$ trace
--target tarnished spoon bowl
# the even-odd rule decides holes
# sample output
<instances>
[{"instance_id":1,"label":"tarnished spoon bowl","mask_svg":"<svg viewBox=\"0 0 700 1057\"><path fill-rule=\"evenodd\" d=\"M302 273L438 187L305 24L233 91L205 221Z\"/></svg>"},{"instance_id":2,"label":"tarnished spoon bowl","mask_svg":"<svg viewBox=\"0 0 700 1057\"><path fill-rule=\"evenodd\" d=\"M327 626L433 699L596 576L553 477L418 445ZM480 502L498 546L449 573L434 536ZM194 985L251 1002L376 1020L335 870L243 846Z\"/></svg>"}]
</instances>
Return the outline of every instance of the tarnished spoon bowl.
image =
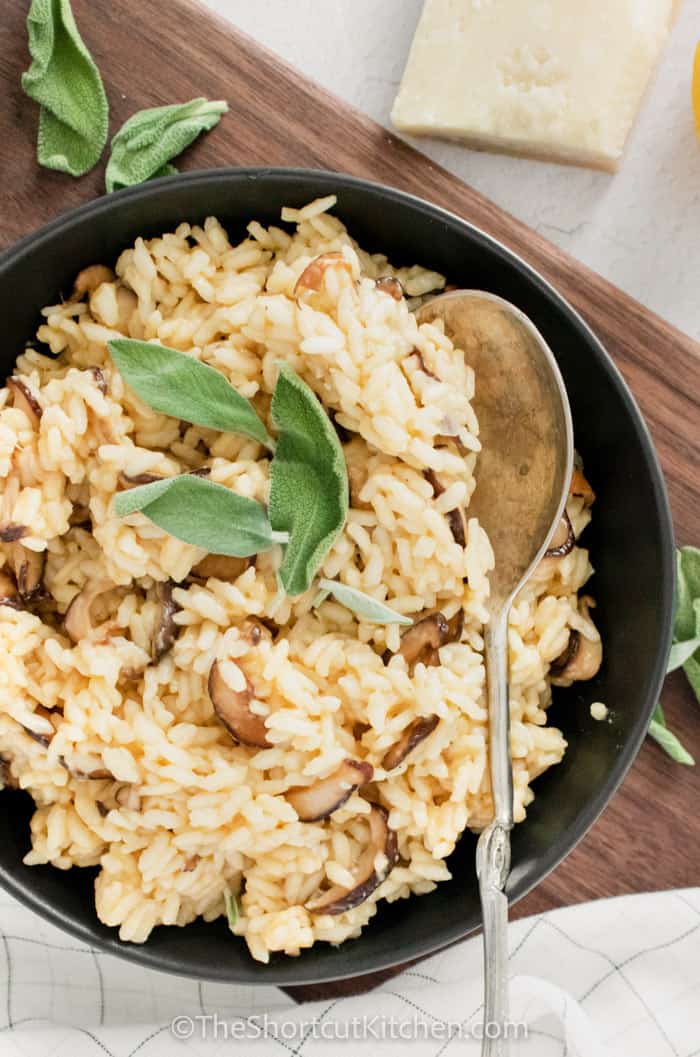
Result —
<instances>
[{"instance_id":1,"label":"tarnished spoon bowl","mask_svg":"<svg viewBox=\"0 0 700 1057\"><path fill-rule=\"evenodd\" d=\"M482 449L476 460L476 485L469 507L469 516L476 516L490 538L496 564L490 574L489 619L484 634L489 713L489 757L494 817L480 837L477 849L477 867L483 916L485 964L485 1024L505 1025L507 1018L507 926L508 904L504 889L510 867L510 830L513 824L513 790L509 732L508 661L508 615L514 597L544 553L563 513L573 466L573 441L571 417L565 386L551 350L529 319L510 303L494 295L474 290L458 290L431 299L416 313L420 323L442 320L447 334L475 372L475 406ZM485 1031L483 1055L506 1055L505 1030L491 1040Z\"/></svg>"}]
</instances>

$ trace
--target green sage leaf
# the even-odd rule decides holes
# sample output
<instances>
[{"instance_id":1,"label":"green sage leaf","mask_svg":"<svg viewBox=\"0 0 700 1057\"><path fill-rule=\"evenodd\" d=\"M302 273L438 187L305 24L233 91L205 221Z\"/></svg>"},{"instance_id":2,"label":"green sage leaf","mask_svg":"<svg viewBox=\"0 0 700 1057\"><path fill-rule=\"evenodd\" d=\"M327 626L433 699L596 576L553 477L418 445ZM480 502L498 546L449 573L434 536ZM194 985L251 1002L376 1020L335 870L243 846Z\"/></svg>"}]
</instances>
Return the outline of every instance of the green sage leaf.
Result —
<instances>
[{"instance_id":1,"label":"green sage leaf","mask_svg":"<svg viewBox=\"0 0 700 1057\"><path fill-rule=\"evenodd\" d=\"M243 434L271 448L272 441L251 403L231 386L222 373L186 354L158 344L125 338L108 341L108 347L113 360L124 380L147 405L160 412L210 429Z\"/></svg>"},{"instance_id":2,"label":"green sage leaf","mask_svg":"<svg viewBox=\"0 0 700 1057\"><path fill-rule=\"evenodd\" d=\"M383 603L360 591L333 580L321 578L319 582L319 588L331 595L341 604L368 622L378 624L392 624L409 625L413 623L412 619L402 614Z\"/></svg>"},{"instance_id":3,"label":"green sage leaf","mask_svg":"<svg viewBox=\"0 0 700 1057\"><path fill-rule=\"evenodd\" d=\"M288 365L282 363L272 402L272 419L280 434L271 468L270 519L274 530L289 532L290 537L279 572L287 594L294 596L306 591L344 524L348 507L348 479L343 450L331 421L316 396Z\"/></svg>"},{"instance_id":4,"label":"green sage leaf","mask_svg":"<svg viewBox=\"0 0 700 1057\"><path fill-rule=\"evenodd\" d=\"M22 76L22 87L25 93L40 105L37 151L39 165L78 177L92 169L99 160L107 141L109 114L108 102L100 74L77 28L69 0L32 0L27 17L28 44L32 60L30 67Z\"/></svg>"},{"instance_id":5,"label":"green sage leaf","mask_svg":"<svg viewBox=\"0 0 700 1057\"><path fill-rule=\"evenodd\" d=\"M674 761L687 766L693 766L695 762L694 758L687 751L673 732L668 729L661 705L657 703L649 728L649 733Z\"/></svg>"},{"instance_id":6,"label":"green sage leaf","mask_svg":"<svg viewBox=\"0 0 700 1057\"><path fill-rule=\"evenodd\" d=\"M269 549L277 542L286 542L286 536L273 533L264 508L260 503L237 494L223 486L191 474L184 474L133 488L115 495L113 505L115 512L120 518L139 511L169 534L185 542L202 548L210 553L239 557L246 557Z\"/></svg>"},{"instance_id":7,"label":"green sage leaf","mask_svg":"<svg viewBox=\"0 0 700 1057\"><path fill-rule=\"evenodd\" d=\"M700 599L700 549L693 547L687 546L678 549L676 553L677 582L676 607L674 626L674 637L676 641L684 641L690 639L700 632L697 626L697 616L693 605L694 601Z\"/></svg>"},{"instance_id":8,"label":"green sage leaf","mask_svg":"<svg viewBox=\"0 0 700 1057\"><path fill-rule=\"evenodd\" d=\"M693 655L700 647L700 637L697 636L682 642L674 643L671 647L667 669L667 674L683 666Z\"/></svg>"},{"instance_id":9,"label":"green sage leaf","mask_svg":"<svg viewBox=\"0 0 700 1057\"><path fill-rule=\"evenodd\" d=\"M157 175L165 175L162 170L203 132L208 131L218 123L222 114L229 110L226 101L211 101L201 97L185 103L145 109L133 114L115 135L111 145L111 152L106 171L106 188L108 192L143 182Z\"/></svg>"},{"instance_id":10,"label":"green sage leaf","mask_svg":"<svg viewBox=\"0 0 700 1057\"><path fill-rule=\"evenodd\" d=\"M223 892L225 909L229 928L232 932L239 918L239 911L238 902L236 897L228 887Z\"/></svg>"}]
</instances>

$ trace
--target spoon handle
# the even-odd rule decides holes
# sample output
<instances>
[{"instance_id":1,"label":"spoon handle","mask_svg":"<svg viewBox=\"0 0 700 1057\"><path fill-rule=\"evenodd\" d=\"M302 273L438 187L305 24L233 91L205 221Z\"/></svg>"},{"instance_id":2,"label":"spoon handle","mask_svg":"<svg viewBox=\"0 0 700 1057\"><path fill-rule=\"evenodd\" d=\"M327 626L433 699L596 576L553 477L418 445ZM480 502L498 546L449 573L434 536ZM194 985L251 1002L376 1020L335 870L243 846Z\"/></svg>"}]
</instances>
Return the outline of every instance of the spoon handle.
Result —
<instances>
[{"instance_id":1,"label":"spoon handle","mask_svg":"<svg viewBox=\"0 0 700 1057\"><path fill-rule=\"evenodd\" d=\"M488 690L489 728L489 759L495 818L480 836L477 848L477 870L482 908L483 928L485 996L482 1057L507 1057L509 1048L506 1032L508 1017L508 901L504 890L510 867L510 830L513 824L513 792L508 683L508 607L504 607L487 626L485 633L485 654ZM489 1033L494 1032L498 1025L498 1037L488 1038Z\"/></svg>"}]
</instances>

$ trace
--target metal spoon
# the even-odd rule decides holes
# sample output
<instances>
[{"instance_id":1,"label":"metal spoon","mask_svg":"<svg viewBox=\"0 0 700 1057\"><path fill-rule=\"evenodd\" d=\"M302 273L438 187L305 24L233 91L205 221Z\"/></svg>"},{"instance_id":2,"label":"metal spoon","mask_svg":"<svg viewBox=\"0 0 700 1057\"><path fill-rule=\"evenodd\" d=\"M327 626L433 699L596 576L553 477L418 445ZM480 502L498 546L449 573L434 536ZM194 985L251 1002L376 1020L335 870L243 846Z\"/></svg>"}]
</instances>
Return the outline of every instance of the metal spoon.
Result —
<instances>
[{"instance_id":1,"label":"metal spoon","mask_svg":"<svg viewBox=\"0 0 700 1057\"><path fill-rule=\"evenodd\" d=\"M508 900L504 890L510 867L510 830L513 824L513 788L509 730L508 659L508 617L513 599L545 552L563 513L572 472L573 442L570 410L564 383L551 351L531 321L508 301L482 291L460 290L435 297L421 307L416 315L420 323L443 319L445 330L475 372L475 410L479 423L482 448L476 463L476 486L468 509L489 535L496 565L490 576L489 619L485 629L485 659L487 675L489 723L489 756L494 819L479 837L476 860L483 919L485 993L484 1025L498 1025L498 1038L486 1038L495 1028L484 1031L482 1057L507 1057L508 1049L505 1026L508 1018L507 971Z\"/></svg>"}]
</instances>

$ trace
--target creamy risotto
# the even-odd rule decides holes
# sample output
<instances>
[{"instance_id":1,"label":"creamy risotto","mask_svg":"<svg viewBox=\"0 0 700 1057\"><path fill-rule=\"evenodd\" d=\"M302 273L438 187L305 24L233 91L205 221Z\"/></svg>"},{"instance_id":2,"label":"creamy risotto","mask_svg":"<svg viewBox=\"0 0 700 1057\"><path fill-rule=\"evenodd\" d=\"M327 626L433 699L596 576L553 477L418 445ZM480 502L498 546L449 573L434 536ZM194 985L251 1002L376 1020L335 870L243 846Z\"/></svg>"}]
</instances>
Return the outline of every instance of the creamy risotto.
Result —
<instances>
[{"instance_id":1,"label":"creamy risotto","mask_svg":"<svg viewBox=\"0 0 700 1057\"><path fill-rule=\"evenodd\" d=\"M69 299L45 309L35 342L22 353L0 399L0 750L3 784L28 790L35 802L27 864L96 868L96 914L125 940L143 943L153 928L224 915L257 960L359 935L382 902L427 893L450 875L446 860L465 828L478 831L491 819L482 633L493 558L488 538L468 510L481 444L471 400L479 381L438 325L417 325L412 308L445 281L423 267L393 268L385 257L364 252L329 211L334 197L282 212L280 227L250 222L244 240L234 244L216 219L136 243L118 258L81 271ZM113 508L114 495L144 483L194 471L244 497L268 503L271 452L252 439L196 426L152 410L126 385L109 354L107 342L126 335L184 352L221 372L267 424L280 361L289 365L319 398L342 442L350 488L348 518L318 572L412 618L411 626L369 622L314 586L293 598L280 589L281 544L246 559L214 555L170 535L140 512L119 519ZM600 665L601 646L582 588L592 572L587 552L576 541L587 523L593 495L579 468L555 543L514 605L510 620L510 684L516 821L524 819L536 776L562 759L567 743L546 720L552 685L590 677Z\"/></svg>"}]
</instances>

